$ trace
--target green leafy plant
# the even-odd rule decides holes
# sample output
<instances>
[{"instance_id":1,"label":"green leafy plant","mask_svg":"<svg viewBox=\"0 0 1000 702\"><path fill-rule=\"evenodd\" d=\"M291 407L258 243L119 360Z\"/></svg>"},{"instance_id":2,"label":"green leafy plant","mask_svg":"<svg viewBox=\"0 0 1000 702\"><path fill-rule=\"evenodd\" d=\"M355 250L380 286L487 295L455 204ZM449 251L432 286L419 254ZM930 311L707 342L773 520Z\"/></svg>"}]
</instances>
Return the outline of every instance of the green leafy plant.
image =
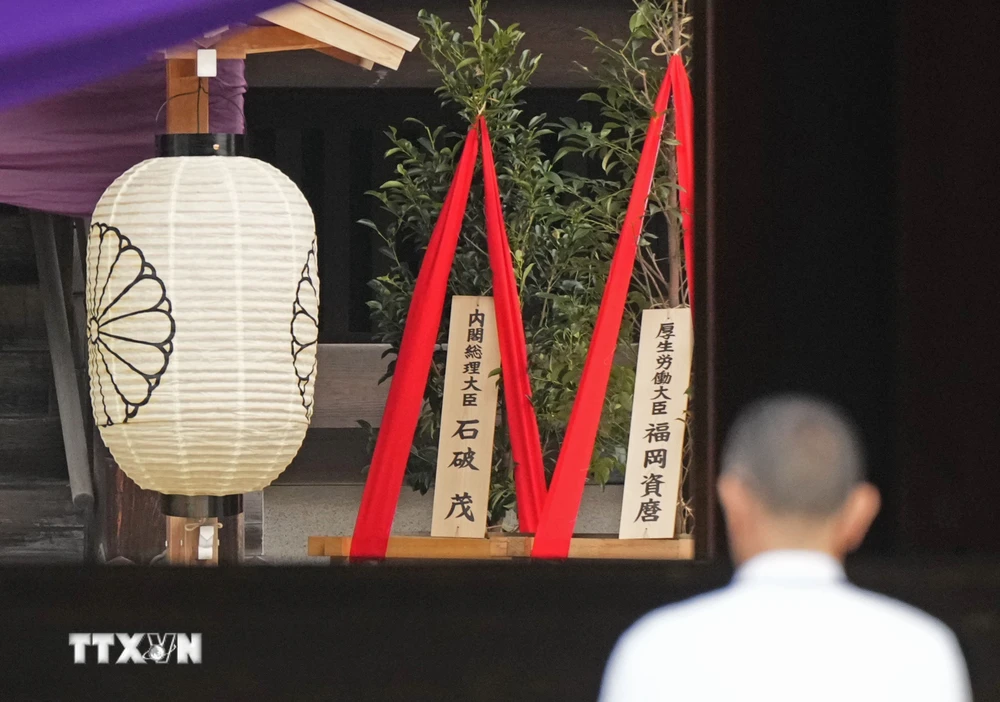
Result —
<instances>
[{"instance_id":1,"label":"green leafy plant","mask_svg":"<svg viewBox=\"0 0 1000 702\"><path fill-rule=\"evenodd\" d=\"M456 110L465 124L485 113L493 142L516 281L521 299L533 392L547 470L554 468L578 385L651 108L656 74L661 78L667 61L644 54L674 15L661 5L642 3L631 21L631 37L617 49L588 32L601 61L594 73L602 92L583 96L599 102L608 123L598 127L566 118L551 123L545 114L525 115L521 98L541 58L518 49L524 34L515 24L504 28L485 16L486 2L474 0L471 5L472 25L464 32L423 10L418 17L426 36L421 49L442 81L437 91L445 108ZM397 354L421 258L442 205L465 134L413 121L420 135L406 137L395 127L387 134L392 144L385 156L396 160L396 176L373 192L388 216L385 226L363 222L381 235L391 270L370 283L375 297L369 302L376 338ZM621 362L613 369L591 469L593 479L602 484L623 467L628 436L635 362L633 342L637 336L637 314L645 307L669 304L672 274L663 275L649 237L644 237L643 250L621 335ZM472 189L448 290L453 295L491 295L492 279L486 249L482 189L477 180ZM433 485L441 411L445 353L436 354L406 473L413 488L425 491ZM490 501L490 522L497 525L515 503L508 434L504 425L496 433ZM667 164L657 171L652 216L677 220L674 179ZM600 163L605 177L592 179L562 168L561 161L571 152ZM544 140L557 140L561 148L549 159ZM449 313L446 308L438 342L446 341ZM386 378L394 374L395 360L388 363Z\"/></svg>"}]
</instances>

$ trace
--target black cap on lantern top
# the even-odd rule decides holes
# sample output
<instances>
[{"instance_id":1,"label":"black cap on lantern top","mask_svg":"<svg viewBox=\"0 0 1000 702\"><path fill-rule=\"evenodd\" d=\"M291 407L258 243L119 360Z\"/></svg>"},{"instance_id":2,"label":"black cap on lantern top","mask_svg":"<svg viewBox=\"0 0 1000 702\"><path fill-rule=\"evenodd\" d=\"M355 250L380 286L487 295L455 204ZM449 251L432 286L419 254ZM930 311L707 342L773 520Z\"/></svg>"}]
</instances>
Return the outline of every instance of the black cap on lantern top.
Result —
<instances>
[{"instance_id":1,"label":"black cap on lantern top","mask_svg":"<svg viewBox=\"0 0 1000 702\"><path fill-rule=\"evenodd\" d=\"M192 133L190 134L162 134L156 135L156 144L157 156L162 157L197 156L246 156L246 143L245 136L241 134L225 133Z\"/></svg>"},{"instance_id":2,"label":"black cap on lantern top","mask_svg":"<svg viewBox=\"0 0 1000 702\"><path fill-rule=\"evenodd\" d=\"M243 494L220 496L197 496L171 495L161 494L161 509L164 515L191 518L215 518L236 515L243 511Z\"/></svg>"}]
</instances>

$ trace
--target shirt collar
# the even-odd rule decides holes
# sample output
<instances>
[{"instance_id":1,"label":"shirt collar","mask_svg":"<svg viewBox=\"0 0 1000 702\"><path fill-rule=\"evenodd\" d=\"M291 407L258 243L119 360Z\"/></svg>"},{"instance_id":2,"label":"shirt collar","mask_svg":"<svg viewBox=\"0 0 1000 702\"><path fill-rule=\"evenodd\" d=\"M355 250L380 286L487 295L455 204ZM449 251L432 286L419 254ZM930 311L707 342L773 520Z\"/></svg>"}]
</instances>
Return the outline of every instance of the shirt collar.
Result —
<instances>
[{"instance_id":1,"label":"shirt collar","mask_svg":"<svg viewBox=\"0 0 1000 702\"><path fill-rule=\"evenodd\" d=\"M834 557L822 552L806 550L773 550L757 555L742 565L735 573L734 580L741 582L762 582L769 581L823 583L835 583L846 579L842 565Z\"/></svg>"}]
</instances>

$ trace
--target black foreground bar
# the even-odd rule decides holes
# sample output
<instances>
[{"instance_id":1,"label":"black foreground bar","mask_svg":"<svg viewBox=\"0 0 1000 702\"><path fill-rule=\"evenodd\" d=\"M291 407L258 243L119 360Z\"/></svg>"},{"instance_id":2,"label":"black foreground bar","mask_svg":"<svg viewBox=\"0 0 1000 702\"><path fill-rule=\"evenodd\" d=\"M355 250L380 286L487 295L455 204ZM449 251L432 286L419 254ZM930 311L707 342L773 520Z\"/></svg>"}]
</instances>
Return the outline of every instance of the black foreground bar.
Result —
<instances>
[{"instance_id":1,"label":"black foreground bar","mask_svg":"<svg viewBox=\"0 0 1000 702\"><path fill-rule=\"evenodd\" d=\"M697 564L638 564L576 562L563 564L385 565L381 566L194 570L111 568L82 570L66 568L8 569L0 571L0 693L3 700L441 700L595 700L605 659L619 633L646 610L721 585L728 577L727 569ZM943 619L956 630L965 649L979 702L1000 699L1000 560L854 562L849 569L856 582L914 603ZM201 664L113 664L123 648L112 647L109 665L98 664L96 647L87 651L87 664L75 665L70 633L202 633Z\"/></svg>"}]
</instances>

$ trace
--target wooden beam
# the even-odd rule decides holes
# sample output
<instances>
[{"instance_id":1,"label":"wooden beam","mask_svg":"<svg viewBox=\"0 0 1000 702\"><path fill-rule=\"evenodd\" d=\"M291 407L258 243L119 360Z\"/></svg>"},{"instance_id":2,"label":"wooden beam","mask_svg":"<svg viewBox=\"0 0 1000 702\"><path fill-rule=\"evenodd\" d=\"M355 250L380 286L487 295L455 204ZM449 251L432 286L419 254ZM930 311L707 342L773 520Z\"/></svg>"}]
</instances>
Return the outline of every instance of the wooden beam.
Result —
<instances>
[{"instance_id":1,"label":"wooden beam","mask_svg":"<svg viewBox=\"0 0 1000 702\"><path fill-rule=\"evenodd\" d=\"M92 509L94 498L81 400L72 348L69 323L55 240L53 215L33 211L30 216L41 290L44 301L44 313L70 486L74 503L80 510Z\"/></svg>"},{"instance_id":2,"label":"wooden beam","mask_svg":"<svg viewBox=\"0 0 1000 702\"><path fill-rule=\"evenodd\" d=\"M369 60L392 69L397 69L407 51L357 28L304 5L291 4L261 13L260 17L272 23L321 41L331 46Z\"/></svg>"},{"instance_id":3,"label":"wooden beam","mask_svg":"<svg viewBox=\"0 0 1000 702\"><path fill-rule=\"evenodd\" d=\"M325 47L316 49L318 52L353 65L355 65L366 70L371 70L375 65L373 61L360 57L338 48L334 47Z\"/></svg>"},{"instance_id":4,"label":"wooden beam","mask_svg":"<svg viewBox=\"0 0 1000 702\"><path fill-rule=\"evenodd\" d=\"M219 53L220 58L231 53L241 54L243 58L248 54L264 53L281 51L315 49L325 47L325 43L280 26L259 26L237 30L226 36L213 46Z\"/></svg>"},{"instance_id":5,"label":"wooden beam","mask_svg":"<svg viewBox=\"0 0 1000 702\"><path fill-rule=\"evenodd\" d=\"M299 0L299 3L342 22L353 26L371 35L390 43L407 51L412 51L420 41L418 37L333 0Z\"/></svg>"},{"instance_id":6,"label":"wooden beam","mask_svg":"<svg viewBox=\"0 0 1000 702\"><path fill-rule=\"evenodd\" d=\"M194 59L199 49L210 48L216 50L218 59L243 59L249 54L329 48L323 42L279 26L238 27L219 36L213 44L203 46L194 43L190 43L176 47L165 52L166 56L171 59L179 58Z\"/></svg>"},{"instance_id":7,"label":"wooden beam","mask_svg":"<svg viewBox=\"0 0 1000 702\"><path fill-rule=\"evenodd\" d=\"M166 61L166 132L174 134L181 133L207 133L209 129L209 120L208 79L201 79L197 76L194 58L171 58Z\"/></svg>"},{"instance_id":8,"label":"wooden beam","mask_svg":"<svg viewBox=\"0 0 1000 702\"><path fill-rule=\"evenodd\" d=\"M399 559L478 560L528 558L533 544L533 536L505 535L491 535L484 539L437 537L390 537L386 558ZM568 557L581 559L662 560L691 560L694 556L694 540L689 538L669 539L637 539L623 540L612 537L573 537ZM334 562L349 558L352 536L310 536L308 542L309 556L328 557Z\"/></svg>"}]
</instances>

